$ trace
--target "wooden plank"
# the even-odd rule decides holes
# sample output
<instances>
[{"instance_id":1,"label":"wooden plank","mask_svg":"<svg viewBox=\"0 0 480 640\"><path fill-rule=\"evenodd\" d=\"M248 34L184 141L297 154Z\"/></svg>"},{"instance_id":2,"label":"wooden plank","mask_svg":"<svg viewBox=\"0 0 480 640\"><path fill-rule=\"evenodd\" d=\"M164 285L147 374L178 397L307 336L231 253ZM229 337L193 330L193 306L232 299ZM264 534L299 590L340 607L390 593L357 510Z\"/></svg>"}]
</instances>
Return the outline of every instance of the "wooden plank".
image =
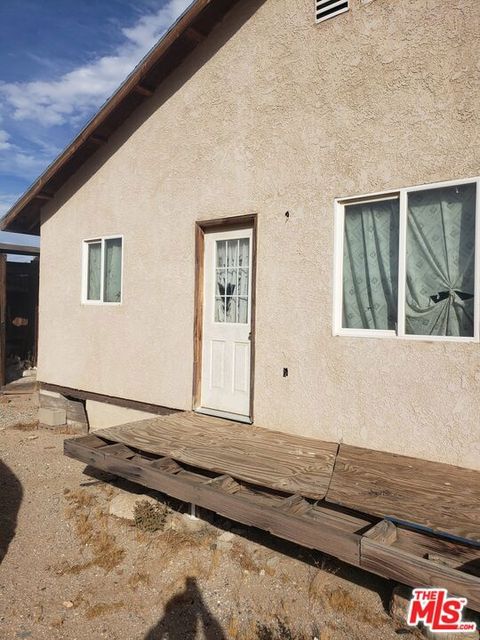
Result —
<instances>
[{"instance_id":1,"label":"wooden plank","mask_svg":"<svg viewBox=\"0 0 480 640\"><path fill-rule=\"evenodd\" d=\"M197 223L195 227L195 274L194 297L194 343L193 366L193 373L192 408L200 407L201 402L201 382L202 360L203 320L204 298L203 294L204 272L204 249L205 243L203 227Z\"/></svg>"},{"instance_id":2,"label":"wooden plank","mask_svg":"<svg viewBox=\"0 0 480 640\"><path fill-rule=\"evenodd\" d=\"M0 387L6 384L6 305L7 301L6 290L6 255L0 253Z\"/></svg>"},{"instance_id":3,"label":"wooden plank","mask_svg":"<svg viewBox=\"0 0 480 640\"><path fill-rule=\"evenodd\" d=\"M285 512L262 502L253 502L241 492L231 493L224 491L213 483L201 482L189 477L198 475L184 471L180 474L171 474L163 470L153 468L148 464L139 464L131 460L114 457L104 453L101 448L92 449L82 444L82 438L64 440L64 451L66 455L98 468L161 492L186 502L190 502L246 525L260 528L286 540L327 553L353 565L359 566L359 552L360 536L344 526L344 521L340 518L336 526L331 526L330 522L335 521L335 512L329 513L330 521L322 522L319 515L316 520ZM366 523L362 520L358 520L358 529Z\"/></svg>"},{"instance_id":4,"label":"wooden plank","mask_svg":"<svg viewBox=\"0 0 480 640\"><path fill-rule=\"evenodd\" d=\"M454 466L344 445L340 445L336 463L326 501L382 517L390 517L419 524L435 531L447 533L480 542L480 472Z\"/></svg>"},{"instance_id":5,"label":"wooden plank","mask_svg":"<svg viewBox=\"0 0 480 640\"><path fill-rule=\"evenodd\" d=\"M307 513L312 509L312 505L308 502L300 495L296 494L290 497L283 500L279 507L283 511L293 514L298 515L303 515Z\"/></svg>"},{"instance_id":6,"label":"wooden plank","mask_svg":"<svg viewBox=\"0 0 480 640\"><path fill-rule=\"evenodd\" d=\"M401 583L416 587L444 587L452 594L468 598L468 607L480 611L480 579L476 577L412 554L397 547L392 547L363 536L361 541L360 564L362 568L389 579L393 579Z\"/></svg>"},{"instance_id":7,"label":"wooden plank","mask_svg":"<svg viewBox=\"0 0 480 640\"><path fill-rule=\"evenodd\" d=\"M230 494L235 494L240 490L241 486L234 479L227 475L223 475L209 480L205 483L211 486L219 488L223 491Z\"/></svg>"},{"instance_id":8,"label":"wooden plank","mask_svg":"<svg viewBox=\"0 0 480 640\"><path fill-rule=\"evenodd\" d=\"M102 449L102 454L107 455L118 457L124 459L128 459L134 457L135 453L130 449L122 444L119 443L115 444L106 444Z\"/></svg>"},{"instance_id":9,"label":"wooden plank","mask_svg":"<svg viewBox=\"0 0 480 640\"><path fill-rule=\"evenodd\" d=\"M232 422L193 413L181 412L175 414L97 431L98 436L157 455L169 457L183 463L233 477L257 485L315 499L323 499L328 488L338 445Z\"/></svg>"},{"instance_id":10,"label":"wooden plank","mask_svg":"<svg viewBox=\"0 0 480 640\"><path fill-rule=\"evenodd\" d=\"M72 397L81 400L90 400L104 403L154 414L163 415L167 415L173 413L177 413L177 411L166 407L125 398L110 396L104 394L57 385L45 382L39 382L39 388L55 392L67 397Z\"/></svg>"},{"instance_id":11,"label":"wooden plank","mask_svg":"<svg viewBox=\"0 0 480 640\"><path fill-rule=\"evenodd\" d=\"M149 463L152 468L153 468L165 471L170 473L175 474L180 472L182 468L175 461L170 458L163 458Z\"/></svg>"},{"instance_id":12,"label":"wooden plank","mask_svg":"<svg viewBox=\"0 0 480 640\"><path fill-rule=\"evenodd\" d=\"M392 523L390 521L382 520L369 530L364 533L364 537L368 538L382 544L389 545L393 544L397 539L397 527Z\"/></svg>"},{"instance_id":13,"label":"wooden plank","mask_svg":"<svg viewBox=\"0 0 480 640\"><path fill-rule=\"evenodd\" d=\"M413 554L422 557L427 557L430 555L437 555L455 563L455 568L468 570L468 567L473 568L475 563L478 567L478 571L480 576L480 548L460 544L443 538L430 535L421 534L415 531L402 528L397 528L397 543L400 548Z\"/></svg>"}]
</instances>

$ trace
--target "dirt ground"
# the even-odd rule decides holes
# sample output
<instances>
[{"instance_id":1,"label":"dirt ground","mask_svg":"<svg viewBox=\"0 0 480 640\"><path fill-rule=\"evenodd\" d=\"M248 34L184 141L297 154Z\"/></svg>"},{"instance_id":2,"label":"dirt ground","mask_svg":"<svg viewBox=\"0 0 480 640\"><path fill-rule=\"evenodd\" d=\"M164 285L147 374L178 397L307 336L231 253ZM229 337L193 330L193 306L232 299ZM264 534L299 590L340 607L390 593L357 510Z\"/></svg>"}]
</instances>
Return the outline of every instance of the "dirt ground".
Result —
<instances>
[{"instance_id":1,"label":"dirt ground","mask_svg":"<svg viewBox=\"0 0 480 640\"><path fill-rule=\"evenodd\" d=\"M160 494L150 493L160 501L159 513L167 519L158 531L148 533L129 521L109 515L111 499L125 491L145 492L140 488L98 473L62 455L64 434L39 428L32 421L32 404L28 398L0 399L0 639L133 640L337 640L392 639L409 632L395 624L384 609L393 585L330 559L204 512L209 523L197 532L183 514L187 506L170 501Z\"/></svg>"}]
</instances>

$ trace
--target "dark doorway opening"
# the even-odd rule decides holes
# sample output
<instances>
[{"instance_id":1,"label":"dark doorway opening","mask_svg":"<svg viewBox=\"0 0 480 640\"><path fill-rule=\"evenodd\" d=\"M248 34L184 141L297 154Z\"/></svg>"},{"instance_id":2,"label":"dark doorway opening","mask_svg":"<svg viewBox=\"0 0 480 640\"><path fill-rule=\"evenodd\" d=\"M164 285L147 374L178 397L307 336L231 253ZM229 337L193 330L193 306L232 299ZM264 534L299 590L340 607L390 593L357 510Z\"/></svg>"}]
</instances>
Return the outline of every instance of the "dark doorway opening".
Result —
<instances>
[{"instance_id":1,"label":"dark doorway opening","mask_svg":"<svg viewBox=\"0 0 480 640\"><path fill-rule=\"evenodd\" d=\"M0 251L0 387L23 376L23 371L37 365L38 323L39 260L38 255L32 255L30 261L15 261L8 259L6 254L8 250Z\"/></svg>"}]
</instances>

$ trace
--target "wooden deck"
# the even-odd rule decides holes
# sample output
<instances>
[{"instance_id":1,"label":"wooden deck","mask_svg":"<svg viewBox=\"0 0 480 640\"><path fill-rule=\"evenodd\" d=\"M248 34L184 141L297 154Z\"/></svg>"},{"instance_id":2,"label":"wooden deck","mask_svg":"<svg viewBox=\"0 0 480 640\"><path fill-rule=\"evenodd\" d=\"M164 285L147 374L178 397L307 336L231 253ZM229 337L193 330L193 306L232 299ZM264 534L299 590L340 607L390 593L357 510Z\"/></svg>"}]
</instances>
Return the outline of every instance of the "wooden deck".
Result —
<instances>
[{"instance_id":1,"label":"wooden deck","mask_svg":"<svg viewBox=\"0 0 480 640\"><path fill-rule=\"evenodd\" d=\"M414 586L444 587L454 594L468 597L470 607L480 611L480 473L446 465L305 438L189 413L176 413L154 419L102 430L90 435L65 441L65 455L185 501L191 502L244 524L264 529L282 538L323 552L382 576Z\"/></svg>"},{"instance_id":2,"label":"wooden deck","mask_svg":"<svg viewBox=\"0 0 480 640\"><path fill-rule=\"evenodd\" d=\"M338 454L327 497L327 501L371 514L411 522L439 532L443 532L480 543L480 472L454 466L383 452L349 446L341 444Z\"/></svg>"},{"instance_id":3,"label":"wooden deck","mask_svg":"<svg viewBox=\"0 0 480 640\"><path fill-rule=\"evenodd\" d=\"M183 463L215 472L228 474L235 478L258 485L315 499L324 499L328 489L338 448L337 444L287 434L193 413L179 413L99 431L95 435L154 454L166 456Z\"/></svg>"}]
</instances>

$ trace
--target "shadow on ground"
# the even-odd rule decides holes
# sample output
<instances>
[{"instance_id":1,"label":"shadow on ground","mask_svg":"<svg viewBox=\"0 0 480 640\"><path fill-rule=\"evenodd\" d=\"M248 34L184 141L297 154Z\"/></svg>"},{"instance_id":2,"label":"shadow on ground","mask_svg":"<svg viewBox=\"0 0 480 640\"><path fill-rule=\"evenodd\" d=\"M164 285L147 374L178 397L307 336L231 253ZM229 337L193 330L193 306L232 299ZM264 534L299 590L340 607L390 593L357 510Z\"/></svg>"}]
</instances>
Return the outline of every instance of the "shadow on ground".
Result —
<instances>
[{"instance_id":1,"label":"shadow on ground","mask_svg":"<svg viewBox=\"0 0 480 640\"><path fill-rule=\"evenodd\" d=\"M10 544L15 535L17 522L17 516L23 496L23 490L20 482L8 466L0 460L0 563L2 562L8 550Z\"/></svg>"},{"instance_id":2,"label":"shadow on ground","mask_svg":"<svg viewBox=\"0 0 480 640\"><path fill-rule=\"evenodd\" d=\"M203 637L207 640L226 640L226 637L220 625L205 603L195 578L187 577L184 590L170 599L165 608L165 612L162 618L145 636L144 640L195 640L198 636L199 624L203 627Z\"/></svg>"}]
</instances>

